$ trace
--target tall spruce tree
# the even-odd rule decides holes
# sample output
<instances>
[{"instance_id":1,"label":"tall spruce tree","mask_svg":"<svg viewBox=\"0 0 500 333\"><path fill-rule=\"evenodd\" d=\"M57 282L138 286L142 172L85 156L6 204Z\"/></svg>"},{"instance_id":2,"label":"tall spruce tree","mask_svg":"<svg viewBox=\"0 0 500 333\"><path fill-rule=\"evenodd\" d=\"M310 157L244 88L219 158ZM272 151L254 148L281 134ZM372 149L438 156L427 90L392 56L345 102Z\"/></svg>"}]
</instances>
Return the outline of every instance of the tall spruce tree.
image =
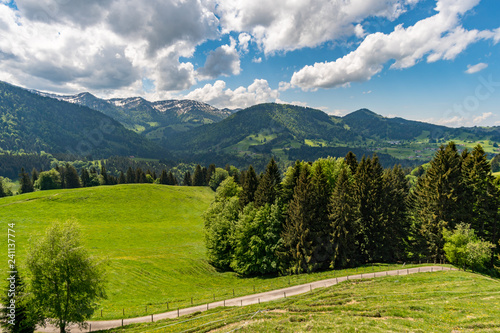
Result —
<instances>
[{"instance_id":1,"label":"tall spruce tree","mask_svg":"<svg viewBox=\"0 0 500 333\"><path fill-rule=\"evenodd\" d=\"M164 168L161 173L159 181L161 183L159 184L168 185L168 174Z\"/></svg>"},{"instance_id":2,"label":"tall spruce tree","mask_svg":"<svg viewBox=\"0 0 500 333\"><path fill-rule=\"evenodd\" d=\"M207 171L206 180L206 184L208 184L209 183L212 176L216 169L216 165L214 164L210 164Z\"/></svg>"},{"instance_id":3,"label":"tall spruce tree","mask_svg":"<svg viewBox=\"0 0 500 333\"><path fill-rule=\"evenodd\" d=\"M242 186L242 191L240 194L240 207L242 208L251 202L254 202L255 198L255 193L258 187L258 181L257 176L254 169L252 165L250 165L247 172L245 174L244 182Z\"/></svg>"},{"instance_id":4,"label":"tall spruce tree","mask_svg":"<svg viewBox=\"0 0 500 333\"><path fill-rule=\"evenodd\" d=\"M22 194L32 192L34 191L34 187L29 175L25 172L24 168L22 168L20 175L20 186L19 193Z\"/></svg>"},{"instance_id":5,"label":"tall spruce tree","mask_svg":"<svg viewBox=\"0 0 500 333\"><path fill-rule=\"evenodd\" d=\"M266 168L266 170L263 176L259 181L259 184L255 193L255 202L257 207L260 207L266 204L266 203L273 204L277 198L281 195L281 177L279 169L273 157L271 159Z\"/></svg>"},{"instance_id":6,"label":"tall spruce tree","mask_svg":"<svg viewBox=\"0 0 500 333\"><path fill-rule=\"evenodd\" d=\"M346 168L342 168L341 172L337 180L336 186L329 205L329 209L332 232L332 259L331 268L343 268L355 266L357 257L357 245L355 236L357 229L356 223L357 219L356 204L354 198L354 187L353 180L350 179L350 167Z\"/></svg>"},{"instance_id":7,"label":"tall spruce tree","mask_svg":"<svg viewBox=\"0 0 500 333\"><path fill-rule=\"evenodd\" d=\"M36 184L35 183L38 178L39 173L38 172L35 167L34 169L33 167L31 175L32 184Z\"/></svg>"},{"instance_id":8,"label":"tall spruce tree","mask_svg":"<svg viewBox=\"0 0 500 333\"><path fill-rule=\"evenodd\" d=\"M345 157L345 163L349 166L352 173L354 174L356 171L358 167L358 162L355 154L351 151L349 151Z\"/></svg>"},{"instance_id":9,"label":"tall spruce tree","mask_svg":"<svg viewBox=\"0 0 500 333\"><path fill-rule=\"evenodd\" d=\"M476 232L477 236L494 244L498 243L498 218L500 203L500 194L498 189L494 184L494 178L491 173L491 167L487 160L486 154L481 145L477 145L472 152L467 154L464 159L462 165L462 174L464 186L467 194L467 199L470 205L468 211L469 215L466 220Z\"/></svg>"},{"instance_id":10,"label":"tall spruce tree","mask_svg":"<svg viewBox=\"0 0 500 333\"><path fill-rule=\"evenodd\" d=\"M183 183L184 186L192 186L193 184L192 185L192 180L191 173L188 171L187 171L184 176Z\"/></svg>"},{"instance_id":11,"label":"tall spruce tree","mask_svg":"<svg viewBox=\"0 0 500 333\"><path fill-rule=\"evenodd\" d=\"M288 207L287 218L285 224L283 234L284 254L285 265L290 273L295 274L312 271L315 265L312 259L314 249L311 237L311 227L314 217L314 209L313 186L310 180L309 173L309 167L302 169L297 185L295 188L293 198Z\"/></svg>"},{"instance_id":12,"label":"tall spruce tree","mask_svg":"<svg viewBox=\"0 0 500 333\"><path fill-rule=\"evenodd\" d=\"M293 199L294 189L298 182L300 175L302 167L302 162L297 160L294 165L294 166L289 168L286 174L283 184L283 189L282 193L283 201L286 203L290 202Z\"/></svg>"},{"instance_id":13,"label":"tall spruce tree","mask_svg":"<svg viewBox=\"0 0 500 333\"><path fill-rule=\"evenodd\" d=\"M444 259L443 245L444 247L443 228L451 230L462 220L463 216L467 215L468 205L463 203L470 201L465 198L466 193L461 175L462 158L458 153L455 143L451 142L446 146L441 146L430 163L430 166L422 177L418 179L417 184L412 194L412 202L413 218L415 222L415 233L416 247L413 252L419 252L423 256L437 261Z\"/></svg>"},{"instance_id":14,"label":"tall spruce tree","mask_svg":"<svg viewBox=\"0 0 500 333\"><path fill-rule=\"evenodd\" d=\"M331 239L332 231L329 216L328 207L331 194L327 179L319 162L311 177L311 187L312 191L311 195L313 202L313 217L311 221L310 233L312 244L312 255L309 266L311 271L323 270L328 268L331 262L332 252Z\"/></svg>"},{"instance_id":15,"label":"tall spruce tree","mask_svg":"<svg viewBox=\"0 0 500 333\"><path fill-rule=\"evenodd\" d=\"M193 185L196 186L204 186L205 184L205 179L204 179L201 166L198 163L195 168L195 171L193 177Z\"/></svg>"},{"instance_id":16,"label":"tall spruce tree","mask_svg":"<svg viewBox=\"0 0 500 333\"><path fill-rule=\"evenodd\" d=\"M168 185L178 185L177 179L176 178L171 171L168 174Z\"/></svg>"},{"instance_id":17,"label":"tall spruce tree","mask_svg":"<svg viewBox=\"0 0 500 333\"><path fill-rule=\"evenodd\" d=\"M134 170L129 166L126 173L126 182L130 184L136 182L136 178Z\"/></svg>"},{"instance_id":18,"label":"tall spruce tree","mask_svg":"<svg viewBox=\"0 0 500 333\"><path fill-rule=\"evenodd\" d=\"M357 224L358 228L357 240L359 247L361 258L361 262L368 262L383 261L384 233L385 235L383 216L384 212L383 201L383 179L382 181L383 170L376 155L371 158L363 158L359 164L355 176L355 197L357 205L358 217Z\"/></svg>"},{"instance_id":19,"label":"tall spruce tree","mask_svg":"<svg viewBox=\"0 0 500 333\"><path fill-rule=\"evenodd\" d=\"M80 179L78 175L77 171L73 166L68 163L67 163L65 169L66 167L66 171L64 175L65 179L65 184L66 188L70 189L73 188L77 188L81 187Z\"/></svg>"},{"instance_id":20,"label":"tall spruce tree","mask_svg":"<svg viewBox=\"0 0 500 333\"><path fill-rule=\"evenodd\" d=\"M101 169L100 174L102 177L104 185L109 185L110 183L108 179L108 177L105 165L103 160L101 165Z\"/></svg>"},{"instance_id":21,"label":"tall spruce tree","mask_svg":"<svg viewBox=\"0 0 500 333\"><path fill-rule=\"evenodd\" d=\"M80 176L82 185L83 187L87 187L90 186L90 176L88 172L85 168L82 168Z\"/></svg>"},{"instance_id":22,"label":"tall spruce tree","mask_svg":"<svg viewBox=\"0 0 500 333\"><path fill-rule=\"evenodd\" d=\"M124 171L120 171L120 174L117 182L119 183L117 184L125 184L126 182L126 178L124 173L122 172Z\"/></svg>"},{"instance_id":23,"label":"tall spruce tree","mask_svg":"<svg viewBox=\"0 0 500 333\"><path fill-rule=\"evenodd\" d=\"M408 201L409 191L409 185L403 170L399 164L393 168L384 171L383 178L383 183L384 187L383 194L383 204L385 208L384 217L384 224L385 224L383 257L384 261L393 262L405 260L408 248L409 231L411 227L409 217Z\"/></svg>"}]
</instances>

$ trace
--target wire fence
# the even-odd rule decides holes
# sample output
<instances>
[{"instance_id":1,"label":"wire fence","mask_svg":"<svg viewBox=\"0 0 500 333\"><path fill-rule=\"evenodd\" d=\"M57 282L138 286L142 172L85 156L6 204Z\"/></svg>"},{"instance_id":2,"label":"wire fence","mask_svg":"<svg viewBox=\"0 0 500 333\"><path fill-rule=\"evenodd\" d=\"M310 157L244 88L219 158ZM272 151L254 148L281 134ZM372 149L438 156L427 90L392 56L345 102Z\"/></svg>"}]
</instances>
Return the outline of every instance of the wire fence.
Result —
<instances>
[{"instance_id":1,"label":"wire fence","mask_svg":"<svg viewBox=\"0 0 500 333\"><path fill-rule=\"evenodd\" d=\"M407 268L417 267L421 264L427 264L428 260L424 262L420 261L418 262L396 264L374 265L366 265L354 268L339 270L334 270L318 273L283 276L270 279L255 280L255 284L235 286L231 288L223 288L205 289L184 298L170 299L160 302L133 306L107 305L97 310L91 320L125 319L145 316L172 311L185 308L223 301L237 297L245 296L313 282L337 277L402 269ZM437 263L435 264L445 264L445 262Z\"/></svg>"}]
</instances>

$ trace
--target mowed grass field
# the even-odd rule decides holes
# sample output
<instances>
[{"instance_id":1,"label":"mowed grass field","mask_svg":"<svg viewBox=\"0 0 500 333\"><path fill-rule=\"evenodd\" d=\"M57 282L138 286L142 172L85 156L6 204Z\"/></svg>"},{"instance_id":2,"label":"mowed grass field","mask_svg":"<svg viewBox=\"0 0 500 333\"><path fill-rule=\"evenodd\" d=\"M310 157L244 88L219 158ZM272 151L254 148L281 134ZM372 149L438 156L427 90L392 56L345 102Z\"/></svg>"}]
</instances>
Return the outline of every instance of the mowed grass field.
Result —
<instances>
[{"instance_id":1,"label":"mowed grass field","mask_svg":"<svg viewBox=\"0 0 500 333\"><path fill-rule=\"evenodd\" d=\"M25 276L26 272L23 266L31 240L41 236L50 224L56 221L76 220L81 226L85 245L91 254L109 259L108 275L107 300L103 300L93 320L135 317L230 298L319 280L338 276L400 268L393 265L377 265L339 271L331 271L293 276L242 278L231 272L222 273L215 270L206 260L202 215L213 199L215 193L206 187L185 187L144 184L123 185L65 190L42 191L4 198L0 198L0 225L5 236L0 238L0 248L6 248L8 223L15 223L16 245L16 260ZM4 264L0 264L0 274L4 274L7 267L7 250Z\"/></svg>"},{"instance_id":2,"label":"mowed grass field","mask_svg":"<svg viewBox=\"0 0 500 333\"><path fill-rule=\"evenodd\" d=\"M441 272L412 274L407 276L395 276L361 280L351 280L329 288L317 289L310 293L264 304L229 308L219 308L173 320L166 320L153 323L133 325L114 329L109 331L130 333L141 332L275 332L474 332L500 332L500 281L472 273L455 271L443 271Z\"/></svg>"},{"instance_id":3,"label":"mowed grass field","mask_svg":"<svg viewBox=\"0 0 500 333\"><path fill-rule=\"evenodd\" d=\"M55 221L75 220L80 224L84 237L84 243L91 253L109 259L109 274L108 299L101 304L106 317L122 315L124 307L131 316L135 306L162 304L169 300L184 298L187 292L192 290L195 295L198 289L209 288L215 283L214 278L224 278L214 271L205 259L205 249L203 239L203 224L201 216L215 196L209 188L160 186L150 184L140 185L130 185L106 186L68 190L43 191L0 199L0 220L4 235L1 239L1 247L6 249L7 224L15 223L17 261L22 266L28 250L30 237L35 238L43 234L48 226ZM0 265L3 274L8 263L5 259L5 265ZM228 276L228 280L234 280L233 276Z\"/></svg>"}]
</instances>

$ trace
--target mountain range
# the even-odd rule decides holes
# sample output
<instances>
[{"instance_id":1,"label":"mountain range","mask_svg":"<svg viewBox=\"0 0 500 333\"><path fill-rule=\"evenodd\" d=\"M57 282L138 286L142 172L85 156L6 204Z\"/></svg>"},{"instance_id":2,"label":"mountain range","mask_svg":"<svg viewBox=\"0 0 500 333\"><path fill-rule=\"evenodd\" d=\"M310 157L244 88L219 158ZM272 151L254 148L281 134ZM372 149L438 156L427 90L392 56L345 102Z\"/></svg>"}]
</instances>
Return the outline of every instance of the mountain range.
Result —
<instances>
[{"instance_id":1,"label":"mountain range","mask_svg":"<svg viewBox=\"0 0 500 333\"><path fill-rule=\"evenodd\" d=\"M139 97L125 98L101 99L87 92L82 93L75 95L58 95L46 93L38 91L32 91L42 96L48 97L88 107L101 112L120 122L127 128L145 136L149 139L156 140L181 132L187 131L191 128L220 121L232 113L227 110L220 110L207 104L196 101L188 100L168 100L151 102Z\"/></svg>"},{"instance_id":2,"label":"mountain range","mask_svg":"<svg viewBox=\"0 0 500 333\"><path fill-rule=\"evenodd\" d=\"M151 102L139 97L129 98L100 99L89 93L65 96L27 90L0 82L0 149L4 151L47 152L81 154L86 153L95 157L104 158L113 155L136 156L201 163L233 164L240 167L250 164L263 166L271 155L286 165L297 159L309 160L329 156L344 156L350 149L360 156L376 152L386 167L398 162L404 165L414 165L426 162L441 143L454 139L466 148L468 143L481 142L486 145L490 154L497 152L500 141L500 127L453 128L398 118L386 118L367 109L358 110L343 117L329 115L320 110L292 105L271 103L257 105L241 110L221 110L204 103L190 100L172 100ZM114 131L107 133L103 124L110 124Z\"/></svg>"}]
</instances>

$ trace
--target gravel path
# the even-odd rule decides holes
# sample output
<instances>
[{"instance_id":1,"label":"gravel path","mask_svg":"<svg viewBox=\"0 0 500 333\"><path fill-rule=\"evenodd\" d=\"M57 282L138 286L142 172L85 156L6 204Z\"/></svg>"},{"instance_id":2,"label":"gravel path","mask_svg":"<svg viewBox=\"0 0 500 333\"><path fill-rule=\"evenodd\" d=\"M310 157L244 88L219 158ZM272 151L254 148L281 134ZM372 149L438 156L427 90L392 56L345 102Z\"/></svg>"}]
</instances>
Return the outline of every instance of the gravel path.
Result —
<instances>
[{"instance_id":1,"label":"gravel path","mask_svg":"<svg viewBox=\"0 0 500 333\"><path fill-rule=\"evenodd\" d=\"M168 318L175 318L196 312L223 306L242 306L266 302L286 297L303 294L318 288L328 287L347 280L412 274L417 273L430 272L446 270L457 270L455 268L436 266L421 267L370 273L365 273L334 278L304 284L271 291L239 297L234 298L223 301L219 301L202 305L142 317L103 321L95 321L89 322L89 328L85 330L81 330L76 326L71 326L71 332L76 333L109 329L134 323L141 323L155 321ZM38 332L56 333L60 330L52 326L36 328Z\"/></svg>"}]
</instances>

